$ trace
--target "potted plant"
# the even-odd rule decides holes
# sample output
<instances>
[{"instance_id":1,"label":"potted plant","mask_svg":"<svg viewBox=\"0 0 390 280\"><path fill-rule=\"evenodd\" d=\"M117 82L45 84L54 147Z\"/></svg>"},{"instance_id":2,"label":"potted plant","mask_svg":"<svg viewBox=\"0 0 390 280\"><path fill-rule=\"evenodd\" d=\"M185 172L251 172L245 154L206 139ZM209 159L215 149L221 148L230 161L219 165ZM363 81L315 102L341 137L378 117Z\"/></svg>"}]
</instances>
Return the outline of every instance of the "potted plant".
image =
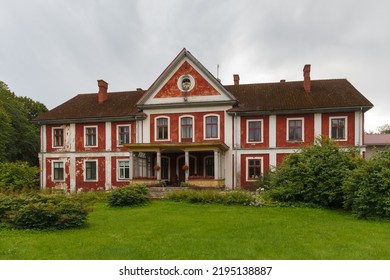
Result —
<instances>
[{"instance_id":1,"label":"potted plant","mask_svg":"<svg viewBox=\"0 0 390 280\"><path fill-rule=\"evenodd\" d=\"M185 171L189 169L189 166L185 165L184 165L181 167L183 171Z\"/></svg>"},{"instance_id":2,"label":"potted plant","mask_svg":"<svg viewBox=\"0 0 390 280\"><path fill-rule=\"evenodd\" d=\"M158 171L162 168L158 165L155 165L154 168L155 171Z\"/></svg>"}]
</instances>

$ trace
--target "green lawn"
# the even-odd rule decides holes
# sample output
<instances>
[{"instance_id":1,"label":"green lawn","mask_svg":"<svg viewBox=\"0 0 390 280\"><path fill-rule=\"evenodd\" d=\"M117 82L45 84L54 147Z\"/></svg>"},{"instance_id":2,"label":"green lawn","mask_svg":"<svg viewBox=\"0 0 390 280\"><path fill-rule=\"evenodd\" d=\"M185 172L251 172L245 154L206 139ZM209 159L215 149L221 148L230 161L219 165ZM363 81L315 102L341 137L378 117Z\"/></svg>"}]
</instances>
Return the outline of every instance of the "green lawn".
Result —
<instances>
[{"instance_id":1,"label":"green lawn","mask_svg":"<svg viewBox=\"0 0 390 280\"><path fill-rule=\"evenodd\" d=\"M228 206L180 203L168 201L154 201L146 207L124 208L110 208L103 203L97 203L90 215L88 226L82 229L55 231L21 230L0 229L0 259L128 259L287 259L390 259L390 222L383 222L358 220L346 213L319 209Z\"/></svg>"}]
</instances>

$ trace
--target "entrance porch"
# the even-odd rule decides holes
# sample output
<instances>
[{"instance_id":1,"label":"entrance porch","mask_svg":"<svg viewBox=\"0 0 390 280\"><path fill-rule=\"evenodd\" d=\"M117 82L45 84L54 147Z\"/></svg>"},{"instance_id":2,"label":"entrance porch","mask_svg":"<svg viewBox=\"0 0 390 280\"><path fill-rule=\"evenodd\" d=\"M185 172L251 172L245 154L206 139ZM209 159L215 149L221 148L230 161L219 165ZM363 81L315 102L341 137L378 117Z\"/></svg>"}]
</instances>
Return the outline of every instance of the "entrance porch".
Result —
<instances>
[{"instance_id":1,"label":"entrance porch","mask_svg":"<svg viewBox=\"0 0 390 280\"><path fill-rule=\"evenodd\" d=\"M201 187L222 187L225 185L224 162L224 155L228 148L223 142L214 142L212 143L176 143L154 144L130 144L126 145L130 152L130 173L129 171L130 182L142 183L148 185L155 185L165 181L165 186L179 186L183 184Z\"/></svg>"}]
</instances>

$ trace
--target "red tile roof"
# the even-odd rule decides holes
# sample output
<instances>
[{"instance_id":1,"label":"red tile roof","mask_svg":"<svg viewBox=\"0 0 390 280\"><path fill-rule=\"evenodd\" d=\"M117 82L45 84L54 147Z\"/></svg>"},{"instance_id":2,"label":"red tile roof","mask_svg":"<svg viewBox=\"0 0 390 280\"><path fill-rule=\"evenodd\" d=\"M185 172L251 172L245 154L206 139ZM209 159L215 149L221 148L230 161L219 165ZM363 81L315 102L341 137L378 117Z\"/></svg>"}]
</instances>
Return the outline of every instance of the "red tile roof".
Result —
<instances>
[{"instance_id":1,"label":"red tile roof","mask_svg":"<svg viewBox=\"0 0 390 280\"><path fill-rule=\"evenodd\" d=\"M360 107L365 111L371 108L374 105L369 101L345 79L334 79L332 80L311 80L311 93L305 93L302 81L292 82L269 83L225 86L225 88L235 96L239 102L239 106L231 109L229 111L238 113L242 112L261 111L267 112L278 111L311 110L343 108Z\"/></svg>"},{"instance_id":2,"label":"red tile roof","mask_svg":"<svg viewBox=\"0 0 390 280\"><path fill-rule=\"evenodd\" d=\"M84 119L96 120L97 119L110 119L133 118L137 116L144 116L143 112L139 112L135 105L137 102L146 91L141 90L136 91L126 92L118 92L108 93L108 99L102 104L98 103L98 93L84 94L80 94L51 110L37 117L34 121L37 122L46 122L48 123L58 121L80 121Z\"/></svg>"},{"instance_id":3,"label":"red tile roof","mask_svg":"<svg viewBox=\"0 0 390 280\"><path fill-rule=\"evenodd\" d=\"M335 79L333 80L311 80L311 93L306 93L303 87L303 81L293 82L231 85L223 87L229 92L238 100L238 106L228 110L228 112L242 114L249 113L282 113L286 111L302 111L349 110L354 110L361 108L365 111L369 109L373 106L366 98L345 79ZM137 109L137 103L145 93L147 91L139 90L127 92L108 93L108 99L102 104L98 104L98 100L97 93L87 94L80 94L46 113L39 116L35 119L36 122L41 123L90 120L103 119L134 118L137 116L146 116Z\"/></svg>"}]
</instances>

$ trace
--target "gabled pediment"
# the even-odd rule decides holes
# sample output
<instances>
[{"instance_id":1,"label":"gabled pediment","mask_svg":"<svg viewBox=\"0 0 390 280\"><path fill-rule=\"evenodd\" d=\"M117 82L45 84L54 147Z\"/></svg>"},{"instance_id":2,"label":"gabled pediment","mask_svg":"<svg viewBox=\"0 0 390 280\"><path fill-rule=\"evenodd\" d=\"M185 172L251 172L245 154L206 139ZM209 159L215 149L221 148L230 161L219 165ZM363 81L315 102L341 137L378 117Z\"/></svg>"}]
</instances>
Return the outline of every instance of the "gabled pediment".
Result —
<instances>
[{"instance_id":1,"label":"gabled pediment","mask_svg":"<svg viewBox=\"0 0 390 280\"><path fill-rule=\"evenodd\" d=\"M142 108L159 106L160 107L165 106L176 107L191 106L195 104L207 103L207 106L221 104L234 104L236 101L235 97L227 91L215 77L194 57L184 48L152 85L142 99L138 102L138 106Z\"/></svg>"}]
</instances>

